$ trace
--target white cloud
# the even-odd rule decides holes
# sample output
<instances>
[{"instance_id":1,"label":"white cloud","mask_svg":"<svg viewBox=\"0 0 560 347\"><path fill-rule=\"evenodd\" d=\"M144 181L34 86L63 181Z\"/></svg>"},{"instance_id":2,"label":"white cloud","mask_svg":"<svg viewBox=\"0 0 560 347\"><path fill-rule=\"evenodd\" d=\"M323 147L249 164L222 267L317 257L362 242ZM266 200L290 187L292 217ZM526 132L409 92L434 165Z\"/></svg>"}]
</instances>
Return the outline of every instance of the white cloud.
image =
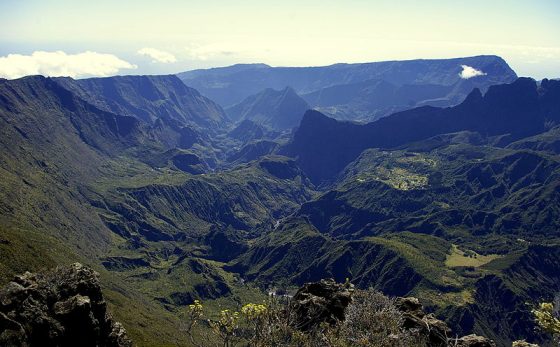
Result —
<instances>
[{"instance_id":1,"label":"white cloud","mask_svg":"<svg viewBox=\"0 0 560 347\"><path fill-rule=\"evenodd\" d=\"M153 48L146 47L141 49L137 52L138 54L150 57L154 63L173 63L177 61L176 57L172 54L168 52L160 50Z\"/></svg>"},{"instance_id":2,"label":"white cloud","mask_svg":"<svg viewBox=\"0 0 560 347\"><path fill-rule=\"evenodd\" d=\"M68 54L62 51L55 51L51 52L41 51L35 51L31 55L11 54L0 57L0 77L11 79L29 75L62 76L76 77L93 76L106 76L113 75L121 69L134 69L138 67L111 54L104 54L88 51L76 54Z\"/></svg>"},{"instance_id":3,"label":"white cloud","mask_svg":"<svg viewBox=\"0 0 560 347\"><path fill-rule=\"evenodd\" d=\"M487 75L487 74L470 66L466 65L461 65L462 69L463 69L459 75L462 79L469 79L473 77Z\"/></svg>"},{"instance_id":4,"label":"white cloud","mask_svg":"<svg viewBox=\"0 0 560 347\"><path fill-rule=\"evenodd\" d=\"M246 43L232 43L218 42L205 45L196 45L192 44L185 48L189 57L195 60L205 61L210 60L225 58L225 57L229 58L242 55L244 53L255 53L250 44Z\"/></svg>"}]
</instances>

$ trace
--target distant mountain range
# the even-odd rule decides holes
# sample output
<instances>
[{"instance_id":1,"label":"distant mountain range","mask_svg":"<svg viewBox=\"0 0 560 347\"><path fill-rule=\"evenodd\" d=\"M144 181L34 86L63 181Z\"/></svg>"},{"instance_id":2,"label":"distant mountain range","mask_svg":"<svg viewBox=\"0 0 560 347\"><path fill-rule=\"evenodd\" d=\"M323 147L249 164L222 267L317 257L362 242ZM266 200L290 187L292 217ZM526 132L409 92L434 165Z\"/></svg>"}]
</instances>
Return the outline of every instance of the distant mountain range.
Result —
<instances>
[{"instance_id":1,"label":"distant mountain range","mask_svg":"<svg viewBox=\"0 0 560 347\"><path fill-rule=\"evenodd\" d=\"M460 103L473 88L478 88L484 91L491 85L512 82L517 76L504 60L495 56L477 56L468 58L394 61L354 64L338 64L322 67L272 67L262 64L235 65L229 67L190 71L178 74L179 78L205 95L225 107L230 107L253 95L260 93L269 88L280 90L291 87L308 102L310 106L338 119L365 121L371 121L394 112L421 105L450 106Z\"/></svg>"}]
</instances>

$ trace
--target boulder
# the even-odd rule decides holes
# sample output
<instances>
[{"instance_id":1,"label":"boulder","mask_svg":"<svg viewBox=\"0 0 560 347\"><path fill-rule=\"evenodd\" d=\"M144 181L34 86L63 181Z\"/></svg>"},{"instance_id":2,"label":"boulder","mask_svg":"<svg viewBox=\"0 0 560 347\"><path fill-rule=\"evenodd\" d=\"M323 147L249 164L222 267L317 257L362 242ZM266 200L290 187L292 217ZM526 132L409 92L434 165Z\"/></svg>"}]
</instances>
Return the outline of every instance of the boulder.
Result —
<instances>
[{"instance_id":1,"label":"boulder","mask_svg":"<svg viewBox=\"0 0 560 347\"><path fill-rule=\"evenodd\" d=\"M76 262L69 266L57 268L50 272L42 274L27 273L17 277L0 290L0 346L41 346L128 347L133 346L123 326L112 318L102 294L97 272Z\"/></svg>"},{"instance_id":2,"label":"boulder","mask_svg":"<svg viewBox=\"0 0 560 347\"><path fill-rule=\"evenodd\" d=\"M404 329L411 331L413 334L426 341L427 346L434 347L446 347L448 344L448 339L451 335L451 330L446 323L436 318L431 314L426 314L423 309L422 305L417 298L408 297L406 298L397 298L395 302L396 306L403 314L403 321L402 325Z\"/></svg>"},{"instance_id":3,"label":"boulder","mask_svg":"<svg viewBox=\"0 0 560 347\"><path fill-rule=\"evenodd\" d=\"M414 315L416 316L423 317L425 314L423 310L423 306L417 298L413 297L400 297L395 300L396 306L401 312Z\"/></svg>"},{"instance_id":4,"label":"boulder","mask_svg":"<svg viewBox=\"0 0 560 347\"><path fill-rule=\"evenodd\" d=\"M496 347L496 344L491 340L487 338L480 336L472 334L460 338L455 340L456 342L455 346L458 347Z\"/></svg>"},{"instance_id":5,"label":"boulder","mask_svg":"<svg viewBox=\"0 0 560 347\"><path fill-rule=\"evenodd\" d=\"M438 319L432 314L426 314L421 303L417 298L411 297L405 298L397 298L395 302L396 307L403 313L403 328L409 330L423 340L425 340L428 347L445 347L449 346L460 347L496 347L495 343L491 340L477 335L470 335L459 338L451 338L452 334L451 330L446 323Z\"/></svg>"},{"instance_id":6,"label":"boulder","mask_svg":"<svg viewBox=\"0 0 560 347\"><path fill-rule=\"evenodd\" d=\"M337 283L332 279L324 279L319 282L307 283L297 291L292 300L291 307L295 315L295 327L302 331L308 331L319 326L322 323L333 325L344 320L346 307L351 303L354 290L353 285L349 283L341 284Z\"/></svg>"}]
</instances>

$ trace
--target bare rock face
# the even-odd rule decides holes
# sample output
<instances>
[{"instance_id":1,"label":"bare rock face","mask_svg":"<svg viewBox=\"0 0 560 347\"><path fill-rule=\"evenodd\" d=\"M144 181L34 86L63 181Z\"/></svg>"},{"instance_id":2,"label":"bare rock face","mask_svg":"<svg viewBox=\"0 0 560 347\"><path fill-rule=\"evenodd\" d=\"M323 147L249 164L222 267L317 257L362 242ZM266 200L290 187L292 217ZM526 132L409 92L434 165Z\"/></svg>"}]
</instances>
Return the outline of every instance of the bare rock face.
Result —
<instances>
[{"instance_id":1,"label":"bare rock face","mask_svg":"<svg viewBox=\"0 0 560 347\"><path fill-rule=\"evenodd\" d=\"M333 325L344 320L346 307L351 303L354 289L353 285L349 283L343 284L336 283L333 279L324 279L319 282L307 283L297 291L293 298L292 305L296 318L296 327L303 331L308 331L318 326L322 323L327 323Z\"/></svg>"},{"instance_id":2,"label":"bare rock face","mask_svg":"<svg viewBox=\"0 0 560 347\"><path fill-rule=\"evenodd\" d=\"M496 345L493 341L481 336L473 335L467 335L456 340L456 346L459 347L496 347Z\"/></svg>"},{"instance_id":3,"label":"bare rock face","mask_svg":"<svg viewBox=\"0 0 560 347\"><path fill-rule=\"evenodd\" d=\"M128 347L133 346L122 325L114 320L108 311L102 295L97 272L76 262L69 266L56 268L53 272L42 274L33 274L28 272L16 278L0 290L0 346L43 346Z\"/></svg>"},{"instance_id":4,"label":"bare rock face","mask_svg":"<svg viewBox=\"0 0 560 347\"><path fill-rule=\"evenodd\" d=\"M452 338L452 334L451 330L446 323L438 319L432 314L426 314L423 309L422 305L417 298L410 297L404 298L397 298L396 303L397 308L403 313L403 328L413 332L426 341L427 346L432 347L445 347L449 346L462 347L496 347L495 343L491 340L481 336L475 335L470 335L459 338Z\"/></svg>"},{"instance_id":5,"label":"bare rock face","mask_svg":"<svg viewBox=\"0 0 560 347\"><path fill-rule=\"evenodd\" d=\"M417 298L411 297L407 297L405 298L398 298L396 301L396 306L403 314L403 328L404 328L413 332L417 335L426 339L427 345L431 347L443 347L448 345L448 337L451 337L451 330L446 323L436 318L431 314L426 314L423 309L422 305Z\"/></svg>"}]
</instances>

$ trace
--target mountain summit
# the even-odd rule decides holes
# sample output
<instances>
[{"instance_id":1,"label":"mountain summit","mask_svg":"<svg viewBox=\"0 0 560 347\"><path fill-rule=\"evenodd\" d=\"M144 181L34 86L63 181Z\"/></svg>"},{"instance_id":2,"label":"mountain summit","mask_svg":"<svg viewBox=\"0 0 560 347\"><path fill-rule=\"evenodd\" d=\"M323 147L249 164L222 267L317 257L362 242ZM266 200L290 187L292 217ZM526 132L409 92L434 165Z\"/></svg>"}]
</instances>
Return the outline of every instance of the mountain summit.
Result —
<instances>
[{"instance_id":1,"label":"mountain summit","mask_svg":"<svg viewBox=\"0 0 560 347\"><path fill-rule=\"evenodd\" d=\"M276 90L268 88L257 94L248 97L238 104L227 109L226 110L227 115L234 121L250 120L258 124L264 125L276 130L284 130L292 128L298 125L306 110L310 108L309 104L304 100L291 87L287 87L282 90Z\"/></svg>"}]
</instances>

